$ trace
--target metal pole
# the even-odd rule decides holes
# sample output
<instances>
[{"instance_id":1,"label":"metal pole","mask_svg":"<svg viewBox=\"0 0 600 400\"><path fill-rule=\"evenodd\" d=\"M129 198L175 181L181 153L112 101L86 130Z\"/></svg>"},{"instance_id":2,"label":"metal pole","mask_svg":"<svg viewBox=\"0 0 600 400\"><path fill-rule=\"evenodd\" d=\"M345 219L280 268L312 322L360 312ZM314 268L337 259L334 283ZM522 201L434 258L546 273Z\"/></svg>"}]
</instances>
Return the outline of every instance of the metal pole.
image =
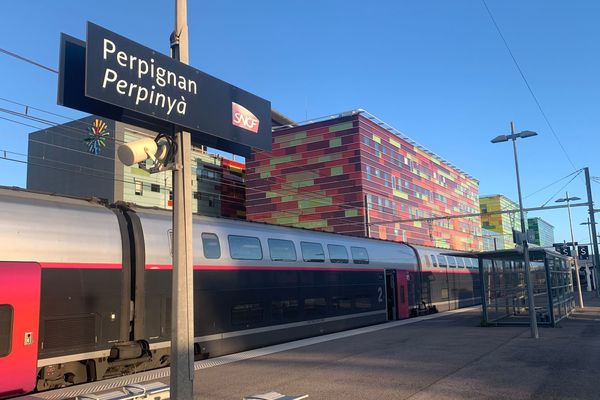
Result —
<instances>
[{"instance_id":1,"label":"metal pole","mask_svg":"<svg viewBox=\"0 0 600 400\"><path fill-rule=\"evenodd\" d=\"M370 221L369 210L368 205L369 207L367 194L365 194L364 197L365 218L365 237L370 238Z\"/></svg>"},{"instance_id":2,"label":"metal pole","mask_svg":"<svg viewBox=\"0 0 600 400\"><path fill-rule=\"evenodd\" d=\"M535 302L533 288L533 283L531 278L529 253L528 246L524 213L523 208L518 162L516 140L516 135L514 122L511 122L511 138L513 142L513 146L515 163L520 215L521 222L522 242L525 272L525 276L527 288L528 304L530 320L531 337L538 339L539 335L537 323L537 319L535 309Z\"/></svg>"},{"instance_id":3,"label":"metal pole","mask_svg":"<svg viewBox=\"0 0 600 400\"><path fill-rule=\"evenodd\" d=\"M590 179L589 168L585 167L584 169L586 185L587 193L588 207L590 220L590 224L592 235L592 241L594 257L594 272L596 279L596 287L597 295L600 295L600 283L598 279L599 275L598 268L600 268L600 256L598 248L598 244L596 228L595 216Z\"/></svg>"},{"instance_id":4,"label":"metal pole","mask_svg":"<svg viewBox=\"0 0 600 400\"><path fill-rule=\"evenodd\" d=\"M573 253L572 253L575 265L576 274L575 272L576 280L577 290L579 302L579 307L584 309L584 306L581 287L579 274L578 257L577 250L575 244L573 232L571 215L570 208L569 203L570 205L570 199L567 191L566 193L566 198L567 206L569 221L571 237L571 244L573 248Z\"/></svg>"},{"instance_id":5,"label":"metal pole","mask_svg":"<svg viewBox=\"0 0 600 400\"><path fill-rule=\"evenodd\" d=\"M587 262L585 267L586 269L587 286L586 291L592 291L594 286L597 284L596 277L595 273L593 268L591 272L588 264ZM592 263L594 260L592 240L591 225L590 218L588 217L586 223L582 223L582 224L586 224L588 226L588 231L591 249L592 249L592 255L588 254L588 259L591 255ZM594 285L591 284L592 279L592 275L593 273L593 277Z\"/></svg>"},{"instance_id":6,"label":"metal pole","mask_svg":"<svg viewBox=\"0 0 600 400\"><path fill-rule=\"evenodd\" d=\"M171 387L170 398L177 399L193 399L194 357L194 328L193 279L192 246L192 198L191 175L191 138L189 132L178 131L175 135L177 145L176 162L176 167L173 173L173 230L174 234L172 287L171 348L170 381ZM186 0L176 0L175 9L175 30L171 35L171 57L183 63L188 63L188 34Z\"/></svg>"}]
</instances>

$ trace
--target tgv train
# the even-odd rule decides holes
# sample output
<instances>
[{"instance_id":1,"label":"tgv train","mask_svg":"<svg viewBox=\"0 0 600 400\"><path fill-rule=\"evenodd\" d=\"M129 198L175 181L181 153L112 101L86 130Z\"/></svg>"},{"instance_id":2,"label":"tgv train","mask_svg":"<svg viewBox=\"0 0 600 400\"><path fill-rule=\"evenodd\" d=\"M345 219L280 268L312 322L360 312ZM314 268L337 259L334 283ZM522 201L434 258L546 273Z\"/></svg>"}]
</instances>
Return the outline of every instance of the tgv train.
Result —
<instances>
[{"instance_id":1,"label":"tgv train","mask_svg":"<svg viewBox=\"0 0 600 400\"><path fill-rule=\"evenodd\" d=\"M168 365L171 329L171 274L172 234L171 213L163 210L104 204L98 201L41 194L0 187L0 398L113 377ZM441 254L443 250L380 240L360 238L228 219L194 216L193 233L195 355L199 358L211 357L276 343L479 303L479 271L471 260Z\"/></svg>"}]
</instances>

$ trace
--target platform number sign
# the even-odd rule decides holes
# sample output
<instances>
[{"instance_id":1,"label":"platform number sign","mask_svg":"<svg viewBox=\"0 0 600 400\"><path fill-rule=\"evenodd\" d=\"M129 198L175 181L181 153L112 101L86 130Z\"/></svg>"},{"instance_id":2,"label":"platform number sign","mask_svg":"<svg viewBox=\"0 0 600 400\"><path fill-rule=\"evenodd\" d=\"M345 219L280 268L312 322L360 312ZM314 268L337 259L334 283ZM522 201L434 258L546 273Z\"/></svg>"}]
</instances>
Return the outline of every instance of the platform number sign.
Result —
<instances>
[{"instance_id":1,"label":"platform number sign","mask_svg":"<svg viewBox=\"0 0 600 400\"><path fill-rule=\"evenodd\" d=\"M577 246L578 250L578 258L582 260L586 260L589 259L589 251L588 246Z\"/></svg>"}]
</instances>

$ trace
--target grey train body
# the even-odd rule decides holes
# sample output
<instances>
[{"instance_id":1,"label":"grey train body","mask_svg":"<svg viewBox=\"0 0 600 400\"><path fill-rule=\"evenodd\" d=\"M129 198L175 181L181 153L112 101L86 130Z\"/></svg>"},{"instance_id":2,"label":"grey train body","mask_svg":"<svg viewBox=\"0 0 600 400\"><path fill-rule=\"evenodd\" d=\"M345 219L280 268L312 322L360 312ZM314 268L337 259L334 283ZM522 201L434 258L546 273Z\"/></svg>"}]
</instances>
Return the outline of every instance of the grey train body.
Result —
<instances>
[{"instance_id":1,"label":"grey train body","mask_svg":"<svg viewBox=\"0 0 600 400\"><path fill-rule=\"evenodd\" d=\"M442 254L448 250L228 219L195 215L193 220L194 308L195 353L197 358L212 357L263 346L433 312L449 310L479 303L479 272L472 260ZM110 205L95 201L0 188L0 280L2 263L32 263L39 265L40 285L35 363L35 390L44 390L113 377L168 365L171 327L171 279L172 229L170 212L122 204Z\"/></svg>"}]
</instances>

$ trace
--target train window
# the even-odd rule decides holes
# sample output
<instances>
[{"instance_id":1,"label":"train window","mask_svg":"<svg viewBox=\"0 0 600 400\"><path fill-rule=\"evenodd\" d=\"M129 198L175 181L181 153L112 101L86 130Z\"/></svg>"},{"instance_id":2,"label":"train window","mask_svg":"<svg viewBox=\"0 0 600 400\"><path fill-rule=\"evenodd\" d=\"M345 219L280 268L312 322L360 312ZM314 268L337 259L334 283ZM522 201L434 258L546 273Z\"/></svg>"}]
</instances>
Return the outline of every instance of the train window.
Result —
<instances>
[{"instance_id":1,"label":"train window","mask_svg":"<svg viewBox=\"0 0 600 400\"><path fill-rule=\"evenodd\" d=\"M271 306L271 314L273 319L278 320L292 320L298 317L299 311L299 307L298 300L294 299L287 299L285 300L276 300L272 301Z\"/></svg>"},{"instance_id":2,"label":"train window","mask_svg":"<svg viewBox=\"0 0 600 400\"><path fill-rule=\"evenodd\" d=\"M308 298L304 299L304 310L305 316L320 316L324 314L326 309L327 303L324 297L319 298Z\"/></svg>"},{"instance_id":3,"label":"train window","mask_svg":"<svg viewBox=\"0 0 600 400\"><path fill-rule=\"evenodd\" d=\"M351 247L351 251L354 264L368 264L369 262L369 257L366 248L360 247Z\"/></svg>"},{"instance_id":4,"label":"train window","mask_svg":"<svg viewBox=\"0 0 600 400\"><path fill-rule=\"evenodd\" d=\"M295 247L293 242L289 240L273 239L268 239L268 243L271 260L276 261L296 261L297 257Z\"/></svg>"},{"instance_id":5,"label":"train window","mask_svg":"<svg viewBox=\"0 0 600 400\"><path fill-rule=\"evenodd\" d=\"M372 307L372 301L370 297L366 296L357 296L355 299L355 307L359 310L364 310L371 309Z\"/></svg>"},{"instance_id":6,"label":"train window","mask_svg":"<svg viewBox=\"0 0 600 400\"><path fill-rule=\"evenodd\" d=\"M440 255L441 256L438 256L439 267L442 268L448 268L448 257Z\"/></svg>"},{"instance_id":7,"label":"train window","mask_svg":"<svg viewBox=\"0 0 600 400\"><path fill-rule=\"evenodd\" d=\"M13 322L13 306L6 304L0 304L0 357L7 356L11 351L11 345Z\"/></svg>"},{"instance_id":8,"label":"train window","mask_svg":"<svg viewBox=\"0 0 600 400\"><path fill-rule=\"evenodd\" d=\"M330 261L333 263L347 263L349 262L348 253L345 247L346 246L338 245L331 245L331 244L327 246L328 248Z\"/></svg>"},{"instance_id":9,"label":"train window","mask_svg":"<svg viewBox=\"0 0 600 400\"><path fill-rule=\"evenodd\" d=\"M422 263L421 267L424 268L422 267L430 269L432 268L431 262L431 259L425 255L424 255L421 257Z\"/></svg>"},{"instance_id":10,"label":"train window","mask_svg":"<svg viewBox=\"0 0 600 400\"><path fill-rule=\"evenodd\" d=\"M451 268L455 268L458 266L457 262L456 257L452 256L448 256L447 258L449 262L450 263L448 263Z\"/></svg>"},{"instance_id":11,"label":"train window","mask_svg":"<svg viewBox=\"0 0 600 400\"><path fill-rule=\"evenodd\" d=\"M262 255L262 248L259 239L255 237L241 236L231 235L227 238L229 239L229 244L230 254L232 259L249 260L261 260L263 256Z\"/></svg>"},{"instance_id":12,"label":"train window","mask_svg":"<svg viewBox=\"0 0 600 400\"><path fill-rule=\"evenodd\" d=\"M431 260L434 267L438 267L439 266L436 259L436 256L432 254L430 254Z\"/></svg>"},{"instance_id":13,"label":"train window","mask_svg":"<svg viewBox=\"0 0 600 400\"><path fill-rule=\"evenodd\" d=\"M332 306L334 310L342 312L349 311L352 309L352 301L350 298L340 297L335 296L331 298Z\"/></svg>"},{"instance_id":14,"label":"train window","mask_svg":"<svg viewBox=\"0 0 600 400\"><path fill-rule=\"evenodd\" d=\"M320 243L306 242L301 242L301 248L303 260L307 262L325 262L325 256L323 248Z\"/></svg>"},{"instance_id":15,"label":"train window","mask_svg":"<svg viewBox=\"0 0 600 400\"><path fill-rule=\"evenodd\" d=\"M210 233L202 233L201 237L202 239L203 249L205 258L210 259L217 259L221 257L221 252L219 240L216 234Z\"/></svg>"},{"instance_id":16,"label":"train window","mask_svg":"<svg viewBox=\"0 0 600 400\"><path fill-rule=\"evenodd\" d=\"M232 325L237 326L246 326L260 323L264 320L263 314L263 310L262 306L258 303L253 303L249 304L241 304L233 306L231 312L231 321Z\"/></svg>"}]
</instances>

